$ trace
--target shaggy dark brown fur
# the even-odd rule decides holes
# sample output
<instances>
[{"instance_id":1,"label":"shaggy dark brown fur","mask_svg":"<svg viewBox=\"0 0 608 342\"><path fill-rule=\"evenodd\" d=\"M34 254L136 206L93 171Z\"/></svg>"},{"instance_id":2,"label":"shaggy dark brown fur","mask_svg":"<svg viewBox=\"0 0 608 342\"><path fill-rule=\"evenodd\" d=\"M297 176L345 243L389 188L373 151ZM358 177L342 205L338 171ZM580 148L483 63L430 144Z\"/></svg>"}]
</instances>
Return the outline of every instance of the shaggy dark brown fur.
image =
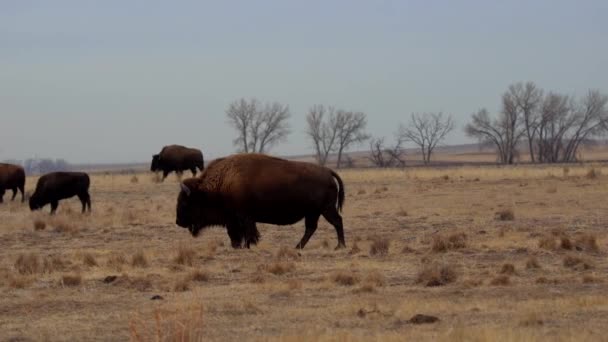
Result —
<instances>
[{"instance_id":1,"label":"shaggy dark brown fur","mask_svg":"<svg viewBox=\"0 0 608 342\"><path fill-rule=\"evenodd\" d=\"M198 149L185 147L180 145L170 145L164 147L159 154L153 155L150 171L154 172L163 171L163 181L171 171L180 174L185 170L190 170L195 177L198 168L201 172L204 168L204 160L202 152Z\"/></svg>"},{"instance_id":2,"label":"shaggy dark brown fur","mask_svg":"<svg viewBox=\"0 0 608 342\"><path fill-rule=\"evenodd\" d=\"M82 204L82 213L88 207L89 213L91 210L91 202L88 190L90 185L90 181L89 177L86 173L78 172L53 172L43 176L38 180L34 194L29 198L29 203L31 211L40 209L47 204L51 203L51 214L54 214L58 206L59 200L66 199L77 195Z\"/></svg>"},{"instance_id":3,"label":"shaggy dark brown fur","mask_svg":"<svg viewBox=\"0 0 608 342\"><path fill-rule=\"evenodd\" d=\"M306 228L304 235L296 248L303 248L317 228L318 220L321 215L336 228L339 249L345 247L342 218L340 214L345 198L343 182L337 174L330 169L313 164L289 161L260 154L239 154L213 161L199 178L192 178L184 181L177 202L177 225L189 229L193 236L197 236L201 229L213 225L226 226L233 248L240 248L244 242L246 247L257 243L260 237L255 223L264 223L280 225L290 225L304 219Z\"/></svg>"},{"instance_id":4,"label":"shaggy dark brown fur","mask_svg":"<svg viewBox=\"0 0 608 342\"><path fill-rule=\"evenodd\" d=\"M21 191L22 202L24 202L24 193L25 179L26 179L24 170L21 166L9 164L0 163L0 203L2 203L4 194L6 190L13 190L12 200L14 200L17 194L17 190Z\"/></svg>"}]
</instances>

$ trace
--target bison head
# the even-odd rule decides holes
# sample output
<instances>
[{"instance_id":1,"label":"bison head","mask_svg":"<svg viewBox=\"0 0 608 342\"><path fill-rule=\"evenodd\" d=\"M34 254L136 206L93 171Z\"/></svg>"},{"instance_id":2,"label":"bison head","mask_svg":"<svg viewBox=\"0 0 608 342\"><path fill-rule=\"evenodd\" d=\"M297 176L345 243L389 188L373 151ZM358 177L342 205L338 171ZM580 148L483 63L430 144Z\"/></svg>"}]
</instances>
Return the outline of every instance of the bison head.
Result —
<instances>
[{"instance_id":1,"label":"bison head","mask_svg":"<svg viewBox=\"0 0 608 342\"><path fill-rule=\"evenodd\" d=\"M188 179L180 184L181 190L177 200L176 217L176 224L181 227L188 228L192 235L192 236L196 237L202 228L208 225L203 214L205 205L205 193L197 189L196 179Z\"/></svg>"},{"instance_id":2,"label":"bison head","mask_svg":"<svg viewBox=\"0 0 608 342\"><path fill-rule=\"evenodd\" d=\"M160 155L158 154L154 154L152 160L150 170L150 171L155 172L160 170Z\"/></svg>"},{"instance_id":3,"label":"bison head","mask_svg":"<svg viewBox=\"0 0 608 342\"><path fill-rule=\"evenodd\" d=\"M32 211L38 210L38 209L42 208L44 204L42 202L36 192L29 198L29 206Z\"/></svg>"}]
</instances>

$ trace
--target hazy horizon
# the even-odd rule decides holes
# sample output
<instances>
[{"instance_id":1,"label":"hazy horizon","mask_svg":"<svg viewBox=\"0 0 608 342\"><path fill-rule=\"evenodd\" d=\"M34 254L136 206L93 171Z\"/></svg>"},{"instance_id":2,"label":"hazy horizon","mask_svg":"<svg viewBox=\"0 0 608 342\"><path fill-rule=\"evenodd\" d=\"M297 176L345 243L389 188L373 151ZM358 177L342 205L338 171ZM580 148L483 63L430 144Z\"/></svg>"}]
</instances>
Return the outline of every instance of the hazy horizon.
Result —
<instances>
[{"instance_id":1,"label":"hazy horizon","mask_svg":"<svg viewBox=\"0 0 608 342\"><path fill-rule=\"evenodd\" d=\"M469 143L462 130L471 113L485 106L493 113L500 108L500 96L511 83L530 81L545 89L581 96L592 88L608 93L608 46L602 42L608 34L608 24L604 18L608 3L598 0L581 2L540 0L499 2L462 1L457 4L449 1L315 1L291 3L282 1L176 2L141 1L131 2L33 1L5 2L0 7L0 160L38 157L63 158L72 163L120 163L146 162L164 145L176 143L201 148L208 159L234 152L234 132L224 116L229 103L242 97L283 103L291 107L291 136L269 152L281 155L311 154L312 148L304 133L306 111L316 103L367 113L369 134L391 139L399 123L406 122L412 112L438 112L453 114L457 127L447 140L447 144Z\"/></svg>"}]
</instances>

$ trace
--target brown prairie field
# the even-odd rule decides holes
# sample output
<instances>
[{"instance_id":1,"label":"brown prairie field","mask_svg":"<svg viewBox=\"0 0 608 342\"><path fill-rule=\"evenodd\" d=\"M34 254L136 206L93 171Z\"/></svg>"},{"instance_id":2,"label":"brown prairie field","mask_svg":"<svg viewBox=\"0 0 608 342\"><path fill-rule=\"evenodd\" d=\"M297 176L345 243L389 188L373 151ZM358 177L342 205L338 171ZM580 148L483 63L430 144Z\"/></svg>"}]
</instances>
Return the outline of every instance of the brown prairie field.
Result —
<instances>
[{"instance_id":1,"label":"brown prairie field","mask_svg":"<svg viewBox=\"0 0 608 342\"><path fill-rule=\"evenodd\" d=\"M418 340L490 341L501 340L606 340L605 328L608 324L608 169L599 165L575 165L567 167L468 167L439 169L423 168L400 170L351 170L340 172L345 184L347 196L344 214L347 249L333 251L337 243L334 229L322 219L315 235L303 251L293 249L304 232L303 222L289 227L259 225L262 241L250 250L233 250L224 228L209 228L196 239L174 224L178 183L173 175L160 185L148 174L125 175L93 174L91 189L93 213L82 216L77 198L61 202L56 216L50 217L47 211L31 213L25 204L8 202L0 205L0 340L139 341L216 340L325 341ZM436 316L440 321L423 325L410 318L417 314ZM27 190L32 191L36 179L28 178Z\"/></svg>"}]
</instances>

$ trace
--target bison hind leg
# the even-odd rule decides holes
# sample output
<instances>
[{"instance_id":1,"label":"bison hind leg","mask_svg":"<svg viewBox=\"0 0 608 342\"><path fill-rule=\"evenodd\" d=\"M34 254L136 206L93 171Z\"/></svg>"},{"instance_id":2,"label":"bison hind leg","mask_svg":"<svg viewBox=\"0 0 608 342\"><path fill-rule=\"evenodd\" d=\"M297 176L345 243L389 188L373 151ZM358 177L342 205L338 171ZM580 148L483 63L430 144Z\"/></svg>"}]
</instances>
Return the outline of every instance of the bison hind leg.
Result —
<instances>
[{"instance_id":1,"label":"bison hind leg","mask_svg":"<svg viewBox=\"0 0 608 342\"><path fill-rule=\"evenodd\" d=\"M317 215L310 215L305 217L305 232L300 242L299 243L296 247L298 249L303 249L316 230L318 225L318 220L320 215L316 214Z\"/></svg>"},{"instance_id":2,"label":"bison hind leg","mask_svg":"<svg viewBox=\"0 0 608 342\"><path fill-rule=\"evenodd\" d=\"M336 248L337 249L345 248L346 247L344 235L343 225L343 221L341 216L338 212L336 208L332 206L327 210L323 214L324 218L331 224L333 225L336 231L338 240L338 244Z\"/></svg>"}]
</instances>

